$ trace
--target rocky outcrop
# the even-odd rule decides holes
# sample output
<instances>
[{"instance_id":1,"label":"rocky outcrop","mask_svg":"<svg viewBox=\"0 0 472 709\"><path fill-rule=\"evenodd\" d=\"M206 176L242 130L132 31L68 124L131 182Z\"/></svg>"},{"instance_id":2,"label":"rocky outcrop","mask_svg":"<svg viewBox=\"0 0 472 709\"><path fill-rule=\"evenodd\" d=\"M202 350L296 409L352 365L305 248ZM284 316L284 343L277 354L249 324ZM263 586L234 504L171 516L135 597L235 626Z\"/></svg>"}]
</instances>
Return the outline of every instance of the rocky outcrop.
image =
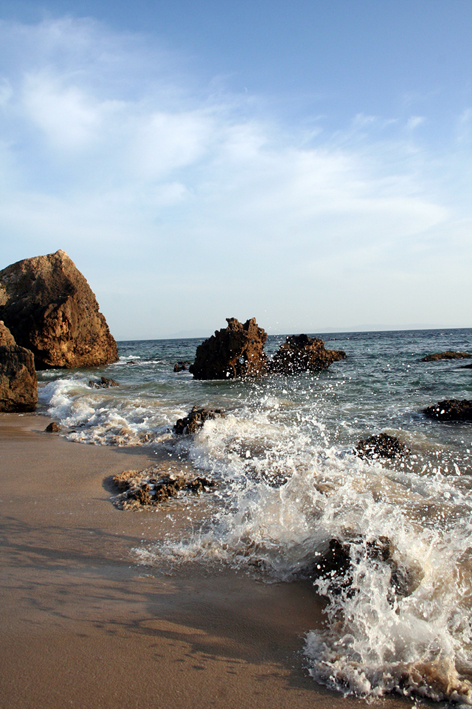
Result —
<instances>
[{"instance_id":1,"label":"rocky outcrop","mask_svg":"<svg viewBox=\"0 0 472 709\"><path fill-rule=\"evenodd\" d=\"M420 361L424 362L428 362L442 360L464 359L468 359L472 358L472 354L464 352L446 351L445 352L428 355L421 359Z\"/></svg>"},{"instance_id":2,"label":"rocky outcrop","mask_svg":"<svg viewBox=\"0 0 472 709\"><path fill-rule=\"evenodd\" d=\"M36 371L34 365L34 357L31 351L16 344L14 338L4 323L0 320L0 412L26 412L35 410L38 399Z\"/></svg>"},{"instance_id":3,"label":"rocky outcrop","mask_svg":"<svg viewBox=\"0 0 472 709\"><path fill-rule=\"evenodd\" d=\"M0 316L11 331L17 343L33 352L37 369L57 367L63 368L86 367L111 363L118 359L116 342L110 333L105 318L99 311L98 303L86 280L65 252L60 250L53 254L23 260L0 271Z\"/></svg>"},{"instance_id":4,"label":"rocky outcrop","mask_svg":"<svg viewBox=\"0 0 472 709\"><path fill-rule=\"evenodd\" d=\"M195 405L187 416L182 419L178 419L174 427L174 432L179 435L184 434L192 434L198 431L204 424L206 420L215 419L217 416L224 417L224 412L220 409L206 409L204 408L198 409Z\"/></svg>"},{"instance_id":5,"label":"rocky outcrop","mask_svg":"<svg viewBox=\"0 0 472 709\"><path fill-rule=\"evenodd\" d=\"M165 472L157 467L151 467L141 471L135 470L124 471L113 477L113 483L122 493L115 498L115 505L121 509L139 509L143 507L153 507L176 496L181 492L197 494L201 492L208 492L215 486L214 482L204 477L181 474L181 473L175 475Z\"/></svg>"},{"instance_id":6,"label":"rocky outcrop","mask_svg":"<svg viewBox=\"0 0 472 709\"><path fill-rule=\"evenodd\" d=\"M308 337L306 334L301 334L287 337L286 342L282 344L270 363L270 370L273 372L288 375L308 371L314 371L325 369L333 362L345 359L346 355L344 351L328 350L324 348L324 343L321 339Z\"/></svg>"},{"instance_id":7,"label":"rocky outcrop","mask_svg":"<svg viewBox=\"0 0 472 709\"><path fill-rule=\"evenodd\" d=\"M462 400L452 399L450 400L443 400L432 406L426 408L421 412L430 418L441 421L472 421L472 400Z\"/></svg>"},{"instance_id":8,"label":"rocky outcrop","mask_svg":"<svg viewBox=\"0 0 472 709\"><path fill-rule=\"evenodd\" d=\"M355 447L356 454L361 458L366 459L370 459L385 458L389 459L406 457L410 452L408 448L395 437L382 432L381 434L371 436L366 439L360 441Z\"/></svg>"},{"instance_id":9,"label":"rocky outcrop","mask_svg":"<svg viewBox=\"0 0 472 709\"><path fill-rule=\"evenodd\" d=\"M189 369L196 379L204 380L241 378L258 376L266 371L267 359L263 349L268 335L263 329L258 327L255 318L246 321L243 326L236 318L227 318L228 326L218 331L211 337L198 346L194 363Z\"/></svg>"}]
</instances>

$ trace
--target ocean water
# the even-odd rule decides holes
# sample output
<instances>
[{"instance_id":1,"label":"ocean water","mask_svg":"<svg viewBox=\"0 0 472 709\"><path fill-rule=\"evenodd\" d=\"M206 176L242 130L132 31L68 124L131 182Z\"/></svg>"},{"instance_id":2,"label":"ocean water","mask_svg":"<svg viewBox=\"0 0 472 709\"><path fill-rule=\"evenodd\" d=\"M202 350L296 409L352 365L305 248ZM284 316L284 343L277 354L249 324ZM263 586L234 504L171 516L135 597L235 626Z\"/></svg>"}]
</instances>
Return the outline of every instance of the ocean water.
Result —
<instances>
[{"instance_id":1,"label":"ocean water","mask_svg":"<svg viewBox=\"0 0 472 709\"><path fill-rule=\"evenodd\" d=\"M184 564L192 560L241 568L267 581L289 581L309 574L315 590L327 598L324 628L308 631L304 651L312 678L346 694L374 697L393 691L472 705L472 424L430 422L420 410L445 398L472 399L472 369L464 369L465 360L421 362L423 355L448 350L472 351L472 329L335 334L321 335L328 348L345 350L347 358L324 371L291 376L269 375L254 381L197 381L187 372L173 373L174 362L193 359L200 340L167 340L119 343L120 362L101 369L70 371L52 370L40 373L40 407L64 427L61 436L87 444L122 446L149 446L180 459L216 481L215 491L205 496L211 512L187 539L169 537L164 544L148 544L134 551L137 561L156 564L165 559ZM396 436L412 451L406 459L363 461L352 450L360 439L383 431ZM333 539L348 543L351 567L349 584L336 584L336 578L316 578L316 567ZM195 405L225 409L225 417L209 421L194 436L175 436L172 425ZM120 387L100 390L89 387L89 381L102 375L118 380ZM370 551L379 538L388 538L392 557L387 561ZM265 350L274 353L284 337L270 337ZM178 509L179 499L165 503Z\"/></svg>"}]
</instances>

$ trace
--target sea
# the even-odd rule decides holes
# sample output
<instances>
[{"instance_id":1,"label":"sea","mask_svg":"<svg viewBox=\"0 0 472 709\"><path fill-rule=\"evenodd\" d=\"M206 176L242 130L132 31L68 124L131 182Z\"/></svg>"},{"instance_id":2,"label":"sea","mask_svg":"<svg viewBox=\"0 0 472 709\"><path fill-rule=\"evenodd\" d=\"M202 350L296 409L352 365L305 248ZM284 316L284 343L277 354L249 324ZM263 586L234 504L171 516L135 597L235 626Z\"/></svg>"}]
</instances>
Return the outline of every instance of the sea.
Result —
<instances>
[{"instance_id":1,"label":"sea","mask_svg":"<svg viewBox=\"0 0 472 709\"><path fill-rule=\"evenodd\" d=\"M420 361L425 355L448 350L472 352L472 329L317 334L328 348L345 350L347 357L323 371L289 376L271 374L254 380L196 381L188 371L174 372L174 363L193 360L201 338L119 342L119 362L106 367L87 370L50 370L39 373L40 409L61 425L64 438L85 444L112 446L143 446L175 458L216 483L212 492L202 494L194 505L196 523L186 538L171 536L161 544L148 543L134 550L137 562L156 564L167 559L179 564L200 563L234 567L269 583L309 578L314 592L325 598L324 626L307 630L304 645L305 662L312 679L340 692L374 699L390 692L472 705L472 424L430 421L421 410L444 399L472 399L472 369L463 368L468 360ZM358 441L382 432L397 437L411 452L402 458L365 460L355 454ZM349 558L348 583L336 583L336 570L325 576L315 573L334 540L345 545ZM175 435L172 426L195 406L224 410L225 415L209 421L194 435ZM120 386L95 390L89 383L102 376L116 380ZM271 356L286 336L269 336L265 351ZM380 542L389 544L389 559L371 551ZM176 510L181 503L177 497L164 504ZM200 503L208 506L203 519L196 514ZM152 514L164 514L158 505Z\"/></svg>"}]
</instances>

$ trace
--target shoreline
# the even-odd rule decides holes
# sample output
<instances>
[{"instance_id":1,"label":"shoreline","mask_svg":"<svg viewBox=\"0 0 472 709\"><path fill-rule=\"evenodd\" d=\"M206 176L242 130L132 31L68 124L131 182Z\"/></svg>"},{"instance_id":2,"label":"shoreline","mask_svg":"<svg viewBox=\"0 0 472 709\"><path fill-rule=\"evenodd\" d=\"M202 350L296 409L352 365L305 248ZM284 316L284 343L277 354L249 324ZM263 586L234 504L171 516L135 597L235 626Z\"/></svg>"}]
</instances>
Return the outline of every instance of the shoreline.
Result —
<instances>
[{"instance_id":1,"label":"shoreline","mask_svg":"<svg viewBox=\"0 0 472 709\"><path fill-rule=\"evenodd\" d=\"M117 510L112 504L107 478L128 468L142 468L157 460L151 449L99 446L68 442L55 434L43 433L50 418L37 414L0 414L2 529L0 576L4 600L0 607L1 656L0 691L5 708L22 709L66 707L117 709L236 707L305 708L316 706L336 709L373 706L361 699L346 698L315 683L304 670L303 634L322 623L322 603L307 582L263 584L240 572L191 564L179 566L170 574L154 567L137 566L129 552L145 539L156 542L167 533L188 529L185 515L173 510L171 519L160 509L138 512ZM445 703L420 702L394 695L378 701L387 709L404 709L412 704L441 707Z\"/></svg>"}]
</instances>

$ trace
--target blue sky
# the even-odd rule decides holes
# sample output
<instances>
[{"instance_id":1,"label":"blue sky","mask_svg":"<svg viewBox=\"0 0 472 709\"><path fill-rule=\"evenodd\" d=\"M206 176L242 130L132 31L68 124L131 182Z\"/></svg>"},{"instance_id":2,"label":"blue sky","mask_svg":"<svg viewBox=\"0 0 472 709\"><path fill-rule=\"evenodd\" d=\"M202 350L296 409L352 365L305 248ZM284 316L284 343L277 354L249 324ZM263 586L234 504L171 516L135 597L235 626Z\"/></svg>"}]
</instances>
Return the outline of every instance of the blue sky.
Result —
<instances>
[{"instance_id":1,"label":"blue sky","mask_svg":"<svg viewBox=\"0 0 472 709\"><path fill-rule=\"evenodd\" d=\"M323 332L327 330L414 327L467 327L471 325L472 199L472 2L468 0L304 0L136 1L16 2L0 2L0 210L1 268L20 259L64 248L88 279L117 340L207 334L224 325L226 317L253 318L270 333Z\"/></svg>"}]
</instances>

